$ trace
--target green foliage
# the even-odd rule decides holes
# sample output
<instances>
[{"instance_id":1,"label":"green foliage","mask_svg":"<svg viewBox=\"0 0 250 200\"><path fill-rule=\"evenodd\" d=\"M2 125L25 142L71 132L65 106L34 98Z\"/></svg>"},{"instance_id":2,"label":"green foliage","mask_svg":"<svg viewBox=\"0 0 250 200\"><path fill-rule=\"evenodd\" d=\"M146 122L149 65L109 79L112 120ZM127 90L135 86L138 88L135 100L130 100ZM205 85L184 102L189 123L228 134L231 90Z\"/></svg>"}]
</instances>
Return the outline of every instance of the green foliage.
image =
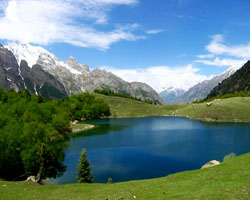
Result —
<instances>
[{"instance_id":1,"label":"green foliage","mask_svg":"<svg viewBox=\"0 0 250 200\"><path fill-rule=\"evenodd\" d=\"M91 183L93 182L93 178L91 174L91 168L89 162L87 158L87 154L85 149L83 149L80 157L78 168L78 176L77 178L79 183Z\"/></svg>"},{"instance_id":2,"label":"green foliage","mask_svg":"<svg viewBox=\"0 0 250 200\"><path fill-rule=\"evenodd\" d=\"M110 114L109 107L101 100L95 99L95 97L87 93L63 99L46 101L44 97L32 95L26 90L17 93L13 90L6 92L0 88L0 177L9 180L21 180L30 175L34 175L41 179L49 177L56 177L62 174L65 170L63 163L65 155L63 150L68 146L68 142L65 138L71 131L70 120L79 119L89 119L102 117Z\"/></svg>"},{"instance_id":3,"label":"green foliage","mask_svg":"<svg viewBox=\"0 0 250 200\"><path fill-rule=\"evenodd\" d=\"M243 93L241 92L248 93L249 96L250 90L250 61L249 61L245 64L244 64L242 68L241 68L228 78L224 80L217 86L207 95L206 99L209 99L219 95L235 94L236 92Z\"/></svg>"},{"instance_id":4,"label":"green foliage","mask_svg":"<svg viewBox=\"0 0 250 200\"><path fill-rule=\"evenodd\" d=\"M113 183L112 178L109 177L108 180L109 181L106 183L111 184Z\"/></svg>"},{"instance_id":5,"label":"green foliage","mask_svg":"<svg viewBox=\"0 0 250 200\"><path fill-rule=\"evenodd\" d=\"M58 101L58 105L61 107L65 108L69 114L71 120L76 120L91 119L104 117L110 115L110 112L109 107L103 100L97 99L92 95L88 93L84 93L79 95L74 95L69 98L63 99L62 101Z\"/></svg>"},{"instance_id":6,"label":"green foliage","mask_svg":"<svg viewBox=\"0 0 250 200\"><path fill-rule=\"evenodd\" d=\"M223 162L224 162L233 158L237 156L236 155L235 153L231 153L227 155L223 158Z\"/></svg>"},{"instance_id":7,"label":"green foliage","mask_svg":"<svg viewBox=\"0 0 250 200\"><path fill-rule=\"evenodd\" d=\"M132 97L132 96L128 94L116 93L114 91L107 89L96 89L95 88L94 93L102 94L108 96L113 96L125 98L130 99L137 101L142 101L141 99L136 97ZM147 98L144 102L146 103L153 104L153 101L148 99ZM146 93L144 90L143 96L146 97ZM141 88L139 94L142 90L143 91Z\"/></svg>"},{"instance_id":8,"label":"green foliage","mask_svg":"<svg viewBox=\"0 0 250 200\"><path fill-rule=\"evenodd\" d=\"M217 99L226 99L236 97L250 97L250 90L249 92L239 91L235 91L234 93L230 93L221 95L217 95L213 97L197 101L192 102L195 103L199 103L210 102Z\"/></svg>"}]
</instances>

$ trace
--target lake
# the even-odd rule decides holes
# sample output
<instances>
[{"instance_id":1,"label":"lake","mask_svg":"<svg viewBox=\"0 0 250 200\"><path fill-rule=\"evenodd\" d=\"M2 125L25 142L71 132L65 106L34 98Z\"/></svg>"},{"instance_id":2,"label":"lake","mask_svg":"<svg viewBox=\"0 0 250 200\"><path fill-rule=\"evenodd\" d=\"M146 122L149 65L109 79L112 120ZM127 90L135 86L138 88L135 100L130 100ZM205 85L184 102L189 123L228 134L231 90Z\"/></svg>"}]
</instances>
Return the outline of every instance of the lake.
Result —
<instances>
[{"instance_id":1,"label":"lake","mask_svg":"<svg viewBox=\"0 0 250 200\"><path fill-rule=\"evenodd\" d=\"M52 181L56 184L64 184L77 182L76 178L77 174L77 167L82 148L87 149L87 153L88 159L93 167L92 172L94 178L94 182L106 183L109 177L113 178L113 182L152 178L165 176L174 173L187 170L199 169L204 164L211 160L223 160L224 156L232 152L238 155L250 152L250 124L218 123L205 123L180 117L148 117L144 118L122 119L110 119L94 120L87 123L98 124L97 128L90 130L85 133L79 133L75 137L70 139L70 146L66 150L65 164L68 168L62 176Z\"/></svg>"}]
</instances>

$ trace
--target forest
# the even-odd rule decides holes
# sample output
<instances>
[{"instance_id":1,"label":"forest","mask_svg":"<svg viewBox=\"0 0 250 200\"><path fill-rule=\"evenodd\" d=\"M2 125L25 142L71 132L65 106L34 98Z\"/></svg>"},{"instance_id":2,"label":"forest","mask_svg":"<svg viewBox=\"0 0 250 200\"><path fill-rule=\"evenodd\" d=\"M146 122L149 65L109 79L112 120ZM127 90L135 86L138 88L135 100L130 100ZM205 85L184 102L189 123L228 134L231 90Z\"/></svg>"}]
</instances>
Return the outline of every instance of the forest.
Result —
<instances>
[{"instance_id":1,"label":"forest","mask_svg":"<svg viewBox=\"0 0 250 200\"><path fill-rule=\"evenodd\" d=\"M6 92L0 87L0 178L7 180L23 180L32 175L37 177L38 181L42 179L60 176L66 169L63 163L65 155L64 150L69 144L66 138L71 132L71 121L99 118L109 116L110 112L109 106L101 100L97 99L92 95L88 93L84 93L66 98L55 100L47 100L41 96L32 95L26 90L16 93L13 89Z\"/></svg>"}]
</instances>

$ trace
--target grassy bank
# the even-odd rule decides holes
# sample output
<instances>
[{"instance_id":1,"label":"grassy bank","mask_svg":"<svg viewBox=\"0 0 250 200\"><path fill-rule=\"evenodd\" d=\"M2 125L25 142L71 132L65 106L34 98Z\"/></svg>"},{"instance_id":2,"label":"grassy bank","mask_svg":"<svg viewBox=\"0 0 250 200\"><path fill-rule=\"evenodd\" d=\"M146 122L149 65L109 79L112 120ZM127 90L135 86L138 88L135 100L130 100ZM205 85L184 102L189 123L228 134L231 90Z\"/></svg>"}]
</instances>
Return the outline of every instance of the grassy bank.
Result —
<instances>
[{"instance_id":1,"label":"grassy bank","mask_svg":"<svg viewBox=\"0 0 250 200\"><path fill-rule=\"evenodd\" d=\"M71 184L59 186L42 186L24 182L8 182L0 181L0 199L6 199L4 200L15 199L25 200L32 199L68 199L101 200L110 199L108 200L123 199L195 199L249 199L250 195L250 154L246 154L227 161L218 166L206 169L190 171L178 173L161 178L146 180L134 181L112 184Z\"/></svg>"},{"instance_id":2,"label":"grassy bank","mask_svg":"<svg viewBox=\"0 0 250 200\"><path fill-rule=\"evenodd\" d=\"M90 124L80 123L75 123L77 124L72 124L71 126L73 134L74 133L76 133L88 130L94 128L95 126Z\"/></svg>"},{"instance_id":3,"label":"grassy bank","mask_svg":"<svg viewBox=\"0 0 250 200\"><path fill-rule=\"evenodd\" d=\"M206 103L187 104L171 105L153 105L145 103L123 98L117 97L112 97L96 94L95 95L99 98L104 100L110 107L111 113L111 117L133 117L156 116L182 116L197 120L206 121L229 122L250 122L250 97L237 97L212 101L212 106L208 107L207 108Z\"/></svg>"}]
</instances>

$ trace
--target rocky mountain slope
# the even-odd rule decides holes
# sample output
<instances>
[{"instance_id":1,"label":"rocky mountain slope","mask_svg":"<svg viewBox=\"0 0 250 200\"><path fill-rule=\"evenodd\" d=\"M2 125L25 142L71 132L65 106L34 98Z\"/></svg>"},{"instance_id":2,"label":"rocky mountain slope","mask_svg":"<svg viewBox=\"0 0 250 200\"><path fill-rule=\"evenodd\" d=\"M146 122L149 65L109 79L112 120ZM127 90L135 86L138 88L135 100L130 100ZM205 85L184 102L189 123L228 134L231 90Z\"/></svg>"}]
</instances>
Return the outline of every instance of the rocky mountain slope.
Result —
<instances>
[{"instance_id":1,"label":"rocky mountain slope","mask_svg":"<svg viewBox=\"0 0 250 200\"><path fill-rule=\"evenodd\" d=\"M164 100L164 102L168 104L172 104L175 103L176 99L181 96L185 93L185 90L180 88L176 88L170 87L159 93L160 97Z\"/></svg>"},{"instance_id":2,"label":"rocky mountain slope","mask_svg":"<svg viewBox=\"0 0 250 200\"><path fill-rule=\"evenodd\" d=\"M211 98L217 96L217 95L221 95L233 93L237 91L241 91L248 92L250 91L250 61L249 61L245 64L244 64L242 68L241 68L228 78L224 80L217 86L208 94L207 98Z\"/></svg>"},{"instance_id":3,"label":"rocky mountain slope","mask_svg":"<svg viewBox=\"0 0 250 200\"><path fill-rule=\"evenodd\" d=\"M108 89L121 93L130 95L144 100L148 99L158 104L162 104L164 103L156 91L146 84L142 83L129 83L116 76L110 72L100 69L96 69L90 72L88 65L83 65L78 63L77 60L72 57L70 57L68 61L65 62L61 61L54 55L41 47L39 47L28 45L22 45L13 43L6 46L15 56L17 61L20 65L22 60L26 60L29 66L34 66L39 65L40 69L52 75L63 85L66 91L69 95L73 94L77 94L83 92L91 92L95 89ZM65 93L60 85L60 91ZM57 84L58 88L59 86L58 82Z\"/></svg>"},{"instance_id":4,"label":"rocky mountain slope","mask_svg":"<svg viewBox=\"0 0 250 200\"><path fill-rule=\"evenodd\" d=\"M19 66L16 59L12 52L5 48L1 44L0 49L0 86L7 90L13 89L16 91L20 91L26 89L28 89L31 93L36 94L40 94L48 98L53 98L64 97L68 95L63 85L52 75L44 71L39 65L34 65L31 69L28 65L26 61L22 60L21 61Z\"/></svg>"},{"instance_id":5,"label":"rocky mountain slope","mask_svg":"<svg viewBox=\"0 0 250 200\"><path fill-rule=\"evenodd\" d=\"M229 77L242 67L242 66L238 65L240 66L235 66L231 67L225 71L225 72L220 75L216 76L213 78L209 80L206 80L202 82L197 84L189 89L189 90L179 97L176 98L174 102L175 103L190 103L194 101L203 99L207 97L207 96L213 88L214 88L225 79Z\"/></svg>"},{"instance_id":6,"label":"rocky mountain slope","mask_svg":"<svg viewBox=\"0 0 250 200\"><path fill-rule=\"evenodd\" d=\"M13 54L8 50L1 45L0 46L0 86L4 88L6 90L13 89L17 91L25 89L25 86L22 79L20 75L20 72L18 64Z\"/></svg>"}]
</instances>

